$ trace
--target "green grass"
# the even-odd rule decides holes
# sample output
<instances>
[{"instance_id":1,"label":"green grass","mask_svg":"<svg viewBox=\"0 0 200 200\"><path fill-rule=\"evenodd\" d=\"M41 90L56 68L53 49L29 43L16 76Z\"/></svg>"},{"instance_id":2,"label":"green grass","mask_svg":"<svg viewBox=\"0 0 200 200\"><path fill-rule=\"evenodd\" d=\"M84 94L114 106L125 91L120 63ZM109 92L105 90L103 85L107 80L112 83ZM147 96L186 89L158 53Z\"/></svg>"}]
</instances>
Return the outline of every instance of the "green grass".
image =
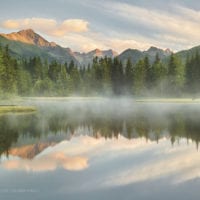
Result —
<instances>
[{"instance_id":1,"label":"green grass","mask_svg":"<svg viewBox=\"0 0 200 200\"><path fill-rule=\"evenodd\" d=\"M152 103L150 102L155 103L200 103L200 99L198 98L194 99L190 98L149 98L145 99L137 99L136 102L140 102L149 103L147 102Z\"/></svg>"},{"instance_id":2,"label":"green grass","mask_svg":"<svg viewBox=\"0 0 200 200\"><path fill-rule=\"evenodd\" d=\"M111 99L109 100L116 99L127 99L132 100L139 103L142 102L146 103L150 102L154 103L200 103L200 98L144 98L124 97L108 97L90 96L86 97L82 96L72 96L68 97L23 97L22 100L24 100L26 102L27 100L40 101L40 100L45 101L57 101L78 100L98 100Z\"/></svg>"},{"instance_id":3,"label":"green grass","mask_svg":"<svg viewBox=\"0 0 200 200\"><path fill-rule=\"evenodd\" d=\"M1 106L0 107L0 111L1 115L3 113L9 113L11 112L15 113L28 112L32 112L36 111L36 107L32 106L21 106L11 105L5 106L7 105L3 105Z\"/></svg>"}]
</instances>

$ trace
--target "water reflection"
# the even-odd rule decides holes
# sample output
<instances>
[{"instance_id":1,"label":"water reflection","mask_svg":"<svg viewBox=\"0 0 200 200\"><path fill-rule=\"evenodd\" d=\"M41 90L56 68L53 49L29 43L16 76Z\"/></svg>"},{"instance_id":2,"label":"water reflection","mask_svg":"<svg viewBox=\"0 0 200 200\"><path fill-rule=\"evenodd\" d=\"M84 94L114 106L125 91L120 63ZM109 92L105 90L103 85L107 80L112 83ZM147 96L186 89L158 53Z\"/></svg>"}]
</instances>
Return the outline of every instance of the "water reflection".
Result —
<instances>
[{"instance_id":1,"label":"water reflection","mask_svg":"<svg viewBox=\"0 0 200 200\"><path fill-rule=\"evenodd\" d=\"M115 138L109 139L101 138L97 139L89 136L79 136L67 141L61 142L52 147L48 148L31 160L24 159L20 159L16 157L9 156L8 158L3 157L0 166L0 171L6 170L4 177L17 176L21 175L23 179L17 182L23 188L26 184L30 184L32 188L37 191L41 191L38 196L42 195L44 191L46 192L43 199L55 199L55 192L62 199L72 197L69 199L79 199L83 194L83 199L100 199L101 194L107 193L106 199L111 199L118 190L122 192L126 187L126 191L123 195L127 195L127 199L132 199L134 189L134 197L139 196L145 184L146 192L152 187L152 182L155 188L162 189L164 179L164 186L168 190L170 185L176 186L198 178L200 161L199 153L195 149L190 139L187 147L187 139L180 139L179 144L175 144L171 149L170 144L166 138L161 139L158 145L155 140L146 142L146 138L130 139L121 136L117 139ZM149 199L155 199L155 193L149 190L148 195ZM38 177L36 173L39 173L41 177L38 184ZM8 183L9 187L13 187L13 183ZM156 195L162 198L162 193ZM140 189L135 190L141 183ZM23 177L21 171L26 172ZM138 199L144 199L148 197L144 195L144 197ZM121 197L116 196L115 199L121 199ZM47 187L52 187L51 190L47 190ZM71 172L75 170L77 174ZM11 170L14 174L9 173Z\"/></svg>"},{"instance_id":2,"label":"water reflection","mask_svg":"<svg viewBox=\"0 0 200 200\"><path fill-rule=\"evenodd\" d=\"M200 138L199 134L200 128L200 105L160 104L135 104L130 101L125 103L120 101L112 102L102 101L66 102L59 103L53 102L36 102L40 109L37 113L25 115L8 114L0 117L0 199L35 199L52 200L58 198L63 200L67 198L71 200L80 199L88 200L113 199L135 199L142 200L147 198L151 200L160 199L199 199L200 175L200 158L197 150ZM3 191L17 191L18 187L24 191L38 191L33 195L27 192L22 193L2 192ZM189 197L183 192L191 192Z\"/></svg>"},{"instance_id":3,"label":"water reflection","mask_svg":"<svg viewBox=\"0 0 200 200\"><path fill-rule=\"evenodd\" d=\"M164 137L170 138L172 144L182 138L190 139L196 143L197 149L200 139L200 122L200 110L197 105L188 106L182 105L157 105L156 109L154 104L132 105L128 107L120 107L119 104L108 108L107 103L102 104L102 102L94 104L87 102L83 105L78 104L73 104L69 102L69 103L59 105L52 103L45 105L40 105L40 110L37 114L21 115L8 115L0 116L0 154L5 153L15 155L17 155L16 147L24 146L21 151L27 152L20 157L32 158L49 146L52 146L61 141L66 139L70 140L73 136L84 135L88 135L97 138L101 137L108 138L118 138L119 134L129 139L143 137L147 139L145 140L158 141Z\"/></svg>"},{"instance_id":4,"label":"water reflection","mask_svg":"<svg viewBox=\"0 0 200 200\"><path fill-rule=\"evenodd\" d=\"M57 152L59 153L53 153L35 158L33 160L21 159L20 160L16 157L9 157L9 159L4 161L2 164L3 167L10 170L16 170L35 171L39 172L42 171L51 171L56 169L60 167L61 168L68 170L81 170L87 167L88 166L87 162L87 158L78 156L67 156L63 153L61 152Z\"/></svg>"}]
</instances>

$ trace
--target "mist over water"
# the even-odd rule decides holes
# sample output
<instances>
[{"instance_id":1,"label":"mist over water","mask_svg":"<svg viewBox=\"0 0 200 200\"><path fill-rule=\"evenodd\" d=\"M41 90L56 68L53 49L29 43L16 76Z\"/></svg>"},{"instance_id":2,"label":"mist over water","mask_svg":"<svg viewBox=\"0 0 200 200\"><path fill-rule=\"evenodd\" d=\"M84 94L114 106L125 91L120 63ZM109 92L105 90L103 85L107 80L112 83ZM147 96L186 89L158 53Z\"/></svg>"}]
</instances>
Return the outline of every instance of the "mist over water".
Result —
<instances>
[{"instance_id":1,"label":"mist over water","mask_svg":"<svg viewBox=\"0 0 200 200\"><path fill-rule=\"evenodd\" d=\"M127 138L131 138L144 137L151 140L158 140L163 137L168 137L172 143L177 139L182 137L194 140L198 145L199 139L198 132L200 129L199 121L200 117L200 107L198 103L177 103L171 102L167 103L149 102L139 102L129 98L55 98L45 99L40 98L38 99L29 99L26 103L37 107L37 112L28 114L21 115L11 114L0 116L1 120L0 126L2 135L6 135L11 134L11 137L7 137L4 139L13 141L5 144L9 144L6 149L2 149L1 153L9 149L14 144L23 142L17 140L18 137L29 138L42 139L48 138L50 134L52 138L61 137L70 139L72 137L82 135L88 135L94 137L100 137L110 138L122 135ZM59 137L55 135L60 135Z\"/></svg>"},{"instance_id":2,"label":"mist over water","mask_svg":"<svg viewBox=\"0 0 200 200\"><path fill-rule=\"evenodd\" d=\"M200 185L199 178L199 168L200 160L198 148L200 137L200 104L193 102L188 103L141 101L129 98L28 98L24 103L37 106L37 112L26 114L8 114L0 116L0 152L1 156L0 169L0 197L7 199L32 199L39 197L43 199L84 199L122 199L125 195L127 199L166 199L186 199L184 191L189 190L193 192L187 197L196 200L199 196L198 189ZM18 181L9 182L14 179Z\"/></svg>"}]
</instances>

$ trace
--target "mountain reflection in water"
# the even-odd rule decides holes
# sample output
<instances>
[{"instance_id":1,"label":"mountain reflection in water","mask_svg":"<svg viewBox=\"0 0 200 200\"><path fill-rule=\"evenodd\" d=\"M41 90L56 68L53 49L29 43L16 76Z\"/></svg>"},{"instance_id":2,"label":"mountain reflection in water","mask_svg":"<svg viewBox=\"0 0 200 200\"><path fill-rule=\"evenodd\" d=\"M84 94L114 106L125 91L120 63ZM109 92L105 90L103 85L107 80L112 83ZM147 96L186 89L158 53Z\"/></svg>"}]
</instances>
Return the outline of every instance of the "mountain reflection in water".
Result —
<instances>
[{"instance_id":1,"label":"mountain reflection in water","mask_svg":"<svg viewBox=\"0 0 200 200\"><path fill-rule=\"evenodd\" d=\"M166 137L170 139L172 144L182 138L190 139L196 143L197 149L200 138L200 122L200 110L197 105L180 105L150 104L134 105L120 108L121 104L115 104L110 107L104 102L97 103L86 102L80 105L78 101L77 104L68 103L62 104L50 103L45 106L42 103L40 112L35 114L21 115L16 115L12 114L0 116L0 153L8 153L15 154L16 147L25 146L24 148L27 154L27 158L32 158L35 156L30 153L31 148L35 155L40 152L45 148L66 139L70 140L73 136L84 135L88 135L97 138L101 137L108 138L118 138L119 134L129 139L143 137L147 140L155 141L159 142L159 139Z\"/></svg>"},{"instance_id":2,"label":"mountain reflection in water","mask_svg":"<svg viewBox=\"0 0 200 200\"><path fill-rule=\"evenodd\" d=\"M43 199L85 199L121 199L123 194L124 199L159 199L193 199L199 199L199 172L200 161L199 152L197 151L200 137L200 109L198 104L191 105L181 104L154 104L150 103L136 104L129 101L125 103L118 101L112 103L105 101L70 102L36 102L39 112L32 114L9 114L0 116L0 151L1 155L0 166L0 195L4 199L11 199L15 194L15 199L32 199L36 198ZM5 189L21 188L32 189L37 192L33 196L29 193L17 194L10 192L4 193ZM190 196L186 195L183 191L190 191ZM18 181L9 182L14 179Z\"/></svg>"}]
</instances>

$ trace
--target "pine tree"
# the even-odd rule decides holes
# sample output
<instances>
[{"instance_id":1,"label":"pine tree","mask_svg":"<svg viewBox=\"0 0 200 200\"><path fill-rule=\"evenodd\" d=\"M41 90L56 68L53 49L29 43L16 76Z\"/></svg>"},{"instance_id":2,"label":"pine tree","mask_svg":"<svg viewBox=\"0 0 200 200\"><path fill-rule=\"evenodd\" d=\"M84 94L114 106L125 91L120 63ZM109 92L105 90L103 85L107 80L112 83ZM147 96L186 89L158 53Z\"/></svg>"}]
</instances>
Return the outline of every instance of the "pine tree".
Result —
<instances>
[{"instance_id":1,"label":"pine tree","mask_svg":"<svg viewBox=\"0 0 200 200\"><path fill-rule=\"evenodd\" d=\"M133 85L133 66L130 59L128 59L126 64L125 71L125 87L128 94L131 94L133 91L133 87L132 89Z\"/></svg>"},{"instance_id":2,"label":"pine tree","mask_svg":"<svg viewBox=\"0 0 200 200\"><path fill-rule=\"evenodd\" d=\"M149 59L146 55L144 59L143 63L144 61L144 66L145 80L145 89L151 89L152 79L152 69L150 64Z\"/></svg>"},{"instance_id":3,"label":"pine tree","mask_svg":"<svg viewBox=\"0 0 200 200\"><path fill-rule=\"evenodd\" d=\"M121 95L123 93L124 85L124 79L123 68L122 64L119 60L118 58L114 58L111 68L111 78L113 90L113 93L116 95Z\"/></svg>"},{"instance_id":4,"label":"pine tree","mask_svg":"<svg viewBox=\"0 0 200 200\"><path fill-rule=\"evenodd\" d=\"M68 89L67 91L68 84L67 86L68 82L67 77L67 73L65 68L66 67L62 65L61 68L61 70L58 76L58 80L56 81L56 85L57 89L56 87L57 93L61 96L67 96L68 94Z\"/></svg>"},{"instance_id":5,"label":"pine tree","mask_svg":"<svg viewBox=\"0 0 200 200\"><path fill-rule=\"evenodd\" d=\"M29 73L23 68L23 64L21 63L20 62L17 72L17 90L19 95L22 96L26 95L30 95L32 86L31 82L31 77Z\"/></svg>"},{"instance_id":6,"label":"pine tree","mask_svg":"<svg viewBox=\"0 0 200 200\"><path fill-rule=\"evenodd\" d=\"M183 88L185 80L185 67L181 62L181 61L178 57L173 54L172 54L169 61L168 68L169 88L169 93L173 94L174 95L179 95Z\"/></svg>"},{"instance_id":7,"label":"pine tree","mask_svg":"<svg viewBox=\"0 0 200 200\"><path fill-rule=\"evenodd\" d=\"M152 78L151 82L152 88L151 87L152 91L153 91L158 95L163 95L165 93L166 85L167 84L166 81L166 75L167 71L165 66L161 61L158 54L157 54L154 62L152 66Z\"/></svg>"},{"instance_id":8,"label":"pine tree","mask_svg":"<svg viewBox=\"0 0 200 200\"><path fill-rule=\"evenodd\" d=\"M135 67L134 66L134 71L133 75L134 73L133 83L134 93L135 95L139 95L144 94L145 88L146 74L144 64L144 60L139 60Z\"/></svg>"},{"instance_id":9,"label":"pine tree","mask_svg":"<svg viewBox=\"0 0 200 200\"><path fill-rule=\"evenodd\" d=\"M17 69L17 62L14 58L13 60L9 54L9 50L7 45L3 50L2 52L2 56L1 58L2 60L0 74L1 82L1 86L4 93L15 93L17 92L17 88L16 84L17 80L16 81Z\"/></svg>"}]
</instances>

